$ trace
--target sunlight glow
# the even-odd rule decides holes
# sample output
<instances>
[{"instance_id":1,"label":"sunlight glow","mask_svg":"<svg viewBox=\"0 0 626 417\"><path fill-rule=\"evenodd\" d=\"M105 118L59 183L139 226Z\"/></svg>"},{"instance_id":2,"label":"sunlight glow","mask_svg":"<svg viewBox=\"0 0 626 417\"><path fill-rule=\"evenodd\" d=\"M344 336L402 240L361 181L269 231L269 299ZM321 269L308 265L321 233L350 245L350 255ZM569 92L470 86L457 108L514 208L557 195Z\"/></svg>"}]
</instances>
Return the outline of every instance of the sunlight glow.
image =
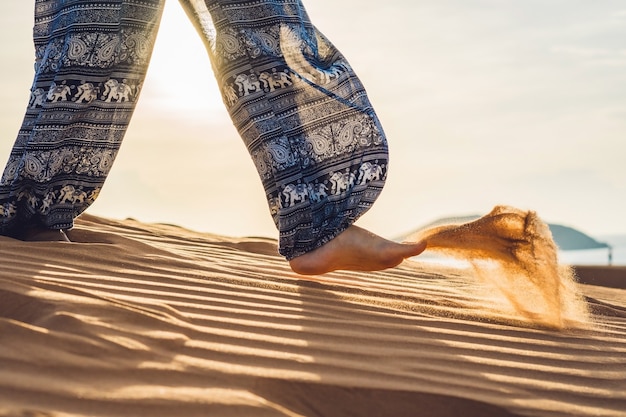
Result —
<instances>
[{"instance_id":1,"label":"sunlight glow","mask_svg":"<svg viewBox=\"0 0 626 417\"><path fill-rule=\"evenodd\" d=\"M154 106L169 113L175 112L176 116L197 117L223 117L224 107L205 47L191 22L180 5L177 1L171 1L166 3L145 86L142 94L143 98L150 106Z\"/></svg>"}]
</instances>

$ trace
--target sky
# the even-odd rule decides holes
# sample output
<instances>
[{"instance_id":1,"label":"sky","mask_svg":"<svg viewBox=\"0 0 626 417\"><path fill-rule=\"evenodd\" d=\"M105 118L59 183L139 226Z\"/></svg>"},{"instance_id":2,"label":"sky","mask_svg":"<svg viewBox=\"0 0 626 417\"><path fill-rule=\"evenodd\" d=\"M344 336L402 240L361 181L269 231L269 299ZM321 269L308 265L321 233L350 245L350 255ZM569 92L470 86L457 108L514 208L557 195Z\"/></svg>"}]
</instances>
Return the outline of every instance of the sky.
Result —
<instances>
[{"instance_id":1,"label":"sky","mask_svg":"<svg viewBox=\"0 0 626 417\"><path fill-rule=\"evenodd\" d=\"M385 237L394 238L441 217L485 214L499 203L537 212L545 221L574 227L596 237L626 233L626 3L622 0L344 0L304 0L312 21L345 55L365 85L388 136L391 155L390 173L383 194L359 224ZM100 196L89 212L99 216L175 224L196 230L234 236L277 236L256 171L222 104L203 45L176 0L168 0L143 94L116 162ZM0 68L1 99L0 104L0 159L6 161L28 101L34 59L31 35L33 1L6 0L0 18L3 64Z\"/></svg>"}]
</instances>

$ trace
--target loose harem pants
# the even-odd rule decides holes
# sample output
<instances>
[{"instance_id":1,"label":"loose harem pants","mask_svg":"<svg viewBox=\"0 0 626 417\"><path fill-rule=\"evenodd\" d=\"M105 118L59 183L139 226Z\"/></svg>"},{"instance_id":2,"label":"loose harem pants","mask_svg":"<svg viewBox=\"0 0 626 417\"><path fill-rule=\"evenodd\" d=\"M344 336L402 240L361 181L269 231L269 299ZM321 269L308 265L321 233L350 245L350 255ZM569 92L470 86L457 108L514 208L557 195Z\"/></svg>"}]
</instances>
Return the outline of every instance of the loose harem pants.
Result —
<instances>
[{"instance_id":1,"label":"loose harem pants","mask_svg":"<svg viewBox=\"0 0 626 417\"><path fill-rule=\"evenodd\" d=\"M289 260L322 246L347 228L370 207L380 193L386 176L388 156L386 138L361 83L344 57L312 24L300 0L179 0L205 42L224 102L235 126L245 143L264 186L271 214L279 231L279 251ZM0 183L1 233L8 236L27 226L60 229L71 229L75 218L95 200L115 159L139 96L151 55L165 0L35 0L34 36L36 59L35 76L25 117Z\"/></svg>"}]
</instances>

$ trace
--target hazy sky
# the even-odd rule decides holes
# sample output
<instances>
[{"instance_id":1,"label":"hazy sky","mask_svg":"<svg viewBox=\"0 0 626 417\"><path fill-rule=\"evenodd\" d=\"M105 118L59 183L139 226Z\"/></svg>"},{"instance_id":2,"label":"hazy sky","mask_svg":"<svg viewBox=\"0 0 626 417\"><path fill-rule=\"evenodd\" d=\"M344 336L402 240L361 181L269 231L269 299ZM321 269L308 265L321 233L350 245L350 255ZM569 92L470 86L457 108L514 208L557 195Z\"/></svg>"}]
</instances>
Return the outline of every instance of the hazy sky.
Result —
<instances>
[{"instance_id":1,"label":"hazy sky","mask_svg":"<svg viewBox=\"0 0 626 417\"><path fill-rule=\"evenodd\" d=\"M537 211L544 220L572 226L596 236L626 232L626 2L620 0L390 0L305 0L311 18L348 58L366 86L390 140L391 166L387 186L376 206L359 223L390 238L443 216L487 213L497 203ZM276 236L256 172L222 105L203 47L175 0L168 1L151 68L136 113L115 166L100 197L89 212L103 216L167 222L221 234ZM3 64L0 68L2 88L0 158L6 160L27 103L32 76L33 52L31 36L33 1L6 0L0 18Z\"/></svg>"}]
</instances>

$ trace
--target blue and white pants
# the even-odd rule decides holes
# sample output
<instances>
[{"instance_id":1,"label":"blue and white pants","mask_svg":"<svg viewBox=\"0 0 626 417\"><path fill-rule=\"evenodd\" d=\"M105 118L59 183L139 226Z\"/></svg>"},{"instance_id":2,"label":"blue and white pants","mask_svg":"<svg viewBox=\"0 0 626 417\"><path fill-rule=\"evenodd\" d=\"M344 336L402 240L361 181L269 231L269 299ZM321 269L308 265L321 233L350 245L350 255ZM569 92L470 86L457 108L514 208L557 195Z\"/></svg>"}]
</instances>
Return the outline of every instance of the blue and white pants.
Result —
<instances>
[{"instance_id":1,"label":"blue and white pants","mask_svg":"<svg viewBox=\"0 0 626 417\"><path fill-rule=\"evenodd\" d=\"M387 141L362 85L345 58L312 24L300 0L179 0L205 42L225 105L258 170L279 235L279 253L290 259L320 247L346 229L371 206L382 190L388 166ZM24 120L0 182L0 233L11 236L18 229L31 226L59 229L71 228L75 219L95 200L114 161L136 105L149 63L165 0L36 0L34 33L36 71Z\"/></svg>"}]
</instances>

